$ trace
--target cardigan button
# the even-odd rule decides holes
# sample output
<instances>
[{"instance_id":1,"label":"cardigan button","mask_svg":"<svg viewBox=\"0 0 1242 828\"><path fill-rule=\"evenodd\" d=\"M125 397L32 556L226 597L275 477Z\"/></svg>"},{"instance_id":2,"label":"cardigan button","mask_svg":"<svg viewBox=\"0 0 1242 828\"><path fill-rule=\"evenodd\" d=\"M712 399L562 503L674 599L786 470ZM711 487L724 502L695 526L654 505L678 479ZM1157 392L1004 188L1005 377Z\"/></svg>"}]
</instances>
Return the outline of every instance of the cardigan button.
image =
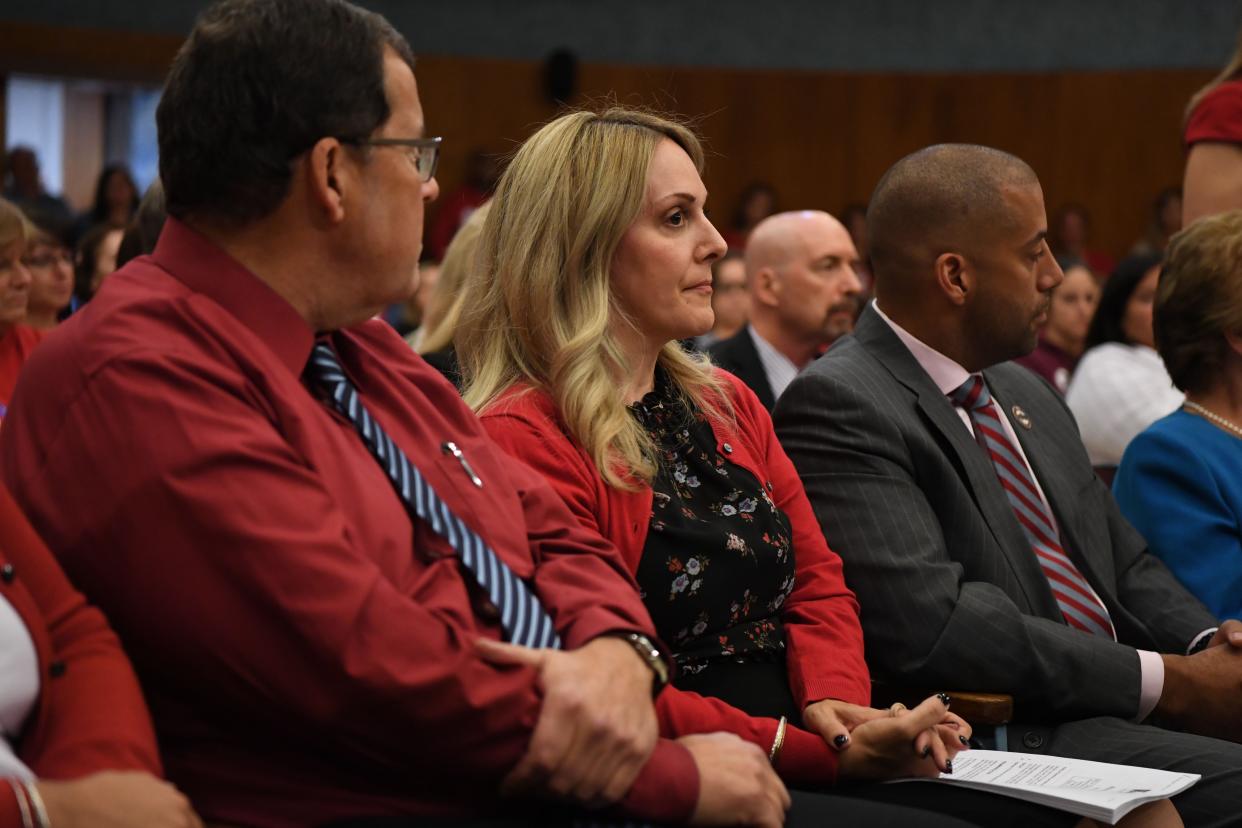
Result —
<instances>
[{"instance_id":1,"label":"cardigan button","mask_svg":"<svg viewBox=\"0 0 1242 828\"><path fill-rule=\"evenodd\" d=\"M15 577L15 567L10 563L5 563L0 569L0 579L6 584L12 583Z\"/></svg>"},{"instance_id":2,"label":"cardigan button","mask_svg":"<svg viewBox=\"0 0 1242 828\"><path fill-rule=\"evenodd\" d=\"M723 451L727 454L732 454L733 450L731 444L727 443L723 443L722 446Z\"/></svg>"},{"instance_id":3,"label":"cardigan button","mask_svg":"<svg viewBox=\"0 0 1242 828\"><path fill-rule=\"evenodd\" d=\"M49 675L53 678L58 678L63 676L67 670L67 666L64 661L58 660L50 663L49 666Z\"/></svg>"}]
</instances>

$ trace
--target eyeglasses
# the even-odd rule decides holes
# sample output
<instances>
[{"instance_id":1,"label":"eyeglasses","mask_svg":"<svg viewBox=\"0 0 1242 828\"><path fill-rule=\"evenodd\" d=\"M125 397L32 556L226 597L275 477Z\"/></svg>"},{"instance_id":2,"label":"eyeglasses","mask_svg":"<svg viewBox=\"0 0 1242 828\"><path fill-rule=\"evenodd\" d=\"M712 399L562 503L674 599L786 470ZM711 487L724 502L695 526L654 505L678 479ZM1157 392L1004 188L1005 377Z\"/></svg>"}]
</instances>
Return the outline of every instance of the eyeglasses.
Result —
<instances>
[{"instance_id":1,"label":"eyeglasses","mask_svg":"<svg viewBox=\"0 0 1242 828\"><path fill-rule=\"evenodd\" d=\"M442 137L430 137L428 138L379 138L357 139L340 139L342 142L358 146L395 147L403 149L407 158L417 171L423 182L428 182L434 177L439 157Z\"/></svg>"},{"instance_id":2,"label":"eyeglasses","mask_svg":"<svg viewBox=\"0 0 1242 828\"><path fill-rule=\"evenodd\" d=\"M27 256L22 258L22 263L29 268L47 268L61 262L71 264L73 264L73 255L67 251L59 251L57 252L48 252L33 256Z\"/></svg>"}]
</instances>

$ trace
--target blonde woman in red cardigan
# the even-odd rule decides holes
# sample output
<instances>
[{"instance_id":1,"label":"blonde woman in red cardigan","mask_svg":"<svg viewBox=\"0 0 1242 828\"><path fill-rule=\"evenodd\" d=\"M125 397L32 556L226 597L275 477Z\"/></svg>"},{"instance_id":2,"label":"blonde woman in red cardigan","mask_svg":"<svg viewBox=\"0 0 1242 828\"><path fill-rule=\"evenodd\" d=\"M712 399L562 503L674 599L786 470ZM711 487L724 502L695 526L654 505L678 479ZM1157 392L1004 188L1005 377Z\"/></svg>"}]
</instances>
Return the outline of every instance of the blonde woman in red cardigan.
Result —
<instances>
[{"instance_id":1,"label":"blonde woman in red cardigan","mask_svg":"<svg viewBox=\"0 0 1242 828\"><path fill-rule=\"evenodd\" d=\"M103 617L71 585L17 507L6 488L0 489L0 828L29 828L202 828L185 797L156 777L162 772L150 719L130 663Z\"/></svg>"},{"instance_id":2,"label":"blonde woman in red cardigan","mask_svg":"<svg viewBox=\"0 0 1242 828\"><path fill-rule=\"evenodd\" d=\"M568 114L546 125L523 145L502 177L487 220L455 341L466 382L464 394L495 440L548 477L581 522L615 543L634 572L649 610L678 670L656 703L664 735L730 730L762 748L791 787L807 789L948 771L970 734L969 725L947 711L947 697L932 697L912 711L871 709L856 599L843 580L841 560L827 547L794 469L775 438L767 412L742 383L682 349L678 342L712 327L710 264L725 252L724 242L704 215L703 152L693 133L677 123L637 111ZM1074 817L946 786L853 786L851 796L795 795L790 821L828 816L849 825L944 824L944 815L905 811L892 802L935 810L977 825L1017 818L1022 824L1075 824ZM538 656L502 646L489 648L497 659L530 660Z\"/></svg>"}]
</instances>

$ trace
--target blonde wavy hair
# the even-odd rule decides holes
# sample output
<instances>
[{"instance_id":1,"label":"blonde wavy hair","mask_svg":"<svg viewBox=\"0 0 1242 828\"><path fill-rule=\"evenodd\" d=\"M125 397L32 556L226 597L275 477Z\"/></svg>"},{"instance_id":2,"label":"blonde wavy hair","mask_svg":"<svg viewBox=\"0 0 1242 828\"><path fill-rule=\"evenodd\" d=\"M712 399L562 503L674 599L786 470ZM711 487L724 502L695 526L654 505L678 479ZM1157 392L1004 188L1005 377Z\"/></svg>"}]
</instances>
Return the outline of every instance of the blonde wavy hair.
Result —
<instances>
[{"instance_id":1,"label":"blonde wavy hair","mask_svg":"<svg viewBox=\"0 0 1242 828\"><path fill-rule=\"evenodd\" d=\"M615 319L632 324L617 305L609 275L618 243L644 207L649 163L658 145L667 138L685 150L701 174L704 163L702 145L691 130L674 119L638 110L614 107L600 112L579 111L564 115L543 126L519 148L499 182L483 231L475 269L467 281L455 342L463 373L465 401L479 414L489 410L513 385L523 382L549 393L569 434L590 454L608 486L631 490L641 481L650 484L657 466L653 442L629 412L619 389L630 368L612 328ZM681 395L713 417L731 416L732 409L706 358L687 353L677 342L669 342L657 359Z\"/></svg>"},{"instance_id":2,"label":"blonde wavy hair","mask_svg":"<svg viewBox=\"0 0 1242 828\"><path fill-rule=\"evenodd\" d=\"M440 351L452 345L464 302L465 293L463 289L467 276L475 266L475 256L481 236L484 222L489 211L490 201L476 209L458 230L447 247L441 264L439 278L428 301L428 307L417 339L416 350L421 354Z\"/></svg>"}]
</instances>

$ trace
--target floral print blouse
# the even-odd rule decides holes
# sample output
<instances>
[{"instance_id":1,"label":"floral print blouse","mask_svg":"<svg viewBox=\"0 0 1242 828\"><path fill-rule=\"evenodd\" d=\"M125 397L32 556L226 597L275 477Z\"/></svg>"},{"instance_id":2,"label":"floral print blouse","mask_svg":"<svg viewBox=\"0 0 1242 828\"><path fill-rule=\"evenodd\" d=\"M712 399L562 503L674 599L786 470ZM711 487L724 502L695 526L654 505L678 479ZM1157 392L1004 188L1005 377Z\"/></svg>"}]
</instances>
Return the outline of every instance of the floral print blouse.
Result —
<instances>
[{"instance_id":1,"label":"floral print blouse","mask_svg":"<svg viewBox=\"0 0 1242 828\"><path fill-rule=\"evenodd\" d=\"M680 674L695 675L724 660L783 660L785 644L780 609L793 588L795 576L790 524L784 513L777 508L758 479L717 452L717 442L707 416L682 398L661 370L654 390L629 408L657 446L658 468L652 484L653 500L649 529L636 575L643 598L661 638L671 649Z\"/></svg>"}]
</instances>

